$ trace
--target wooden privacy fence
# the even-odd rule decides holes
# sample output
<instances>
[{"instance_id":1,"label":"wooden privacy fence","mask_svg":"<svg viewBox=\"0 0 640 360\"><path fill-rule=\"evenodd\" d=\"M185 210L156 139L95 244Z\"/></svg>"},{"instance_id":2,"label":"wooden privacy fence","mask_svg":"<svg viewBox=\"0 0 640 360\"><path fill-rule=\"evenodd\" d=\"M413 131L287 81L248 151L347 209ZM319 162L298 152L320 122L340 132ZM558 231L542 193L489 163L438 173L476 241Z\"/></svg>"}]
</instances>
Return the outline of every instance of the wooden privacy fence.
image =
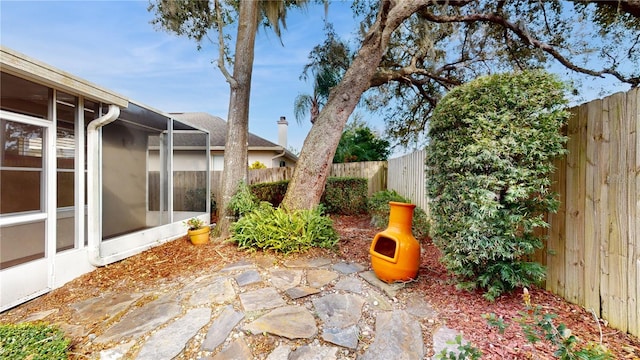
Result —
<instances>
[{"instance_id":1,"label":"wooden privacy fence","mask_svg":"<svg viewBox=\"0 0 640 360\"><path fill-rule=\"evenodd\" d=\"M556 164L557 169L554 175L554 190L560 194L561 206L557 214L549 214L550 226L546 257L548 272L546 285L547 289L574 303L593 310L615 328L640 336L640 213L640 140L639 89L634 89L626 93L618 93L603 99L595 100L571 110L573 114L567 128L569 154Z\"/></svg>"},{"instance_id":2,"label":"wooden privacy fence","mask_svg":"<svg viewBox=\"0 0 640 360\"><path fill-rule=\"evenodd\" d=\"M387 189L394 190L401 195L409 199L415 204L422 209L429 215L429 211L428 198L426 193L425 178L425 150L421 150L388 161L388 180Z\"/></svg>"},{"instance_id":3,"label":"wooden privacy fence","mask_svg":"<svg viewBox=\"0 0 640 360\"><path fill-rule=\"evenodd\" d=\"M387 161L374 161L372 162L362 162L338 164L333 164L330 173L331 177L359 177L368 179L368 197L375 192L387 189ZM193 210L188 203L189 196L187 196L189 189L205 188L204 172L186 171L174 171L174 210ZM294 168L290 167L257 169L248 171L248 183L252 184L288 180L292 177ZM149 172L149 206L151 210L157 210L159 206L159 172ZM220 188L222 171L211 171L211 190L216 195L220 193Z\"/></svg>"},{"instance_id":4,"label":"wooden privacy fence","mask_svg":"<svg viewBox=\"0 0 640 360\"><path fill-rule=\"evenodd\" d=\"M570 154L556 162L556 171L552 177L554 184L552 190L560 194L561 205L557 214L549 214L548 240L544 251L535 258L547 264L546 288L572 302L592 310L616 328L640 337L640 140L639 89L634 89L625 94L620 93L584 104L571 110L573 114L567 128L569 139L567 146ZM425 193L424 150L388 161L388 187L420 205L420 201L428 202ZM429 206L423 205L426 212Z\"/></svg>"}]
</instances>

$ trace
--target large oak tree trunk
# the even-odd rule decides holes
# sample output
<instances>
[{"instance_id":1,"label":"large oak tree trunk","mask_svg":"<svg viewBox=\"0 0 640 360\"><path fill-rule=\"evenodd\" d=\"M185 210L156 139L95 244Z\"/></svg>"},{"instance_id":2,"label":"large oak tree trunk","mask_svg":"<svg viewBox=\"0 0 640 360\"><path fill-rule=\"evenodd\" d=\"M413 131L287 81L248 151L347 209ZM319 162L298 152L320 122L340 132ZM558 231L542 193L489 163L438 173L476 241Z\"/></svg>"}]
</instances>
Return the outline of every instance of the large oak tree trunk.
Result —
<instances>
[{"instance_id":1,"label":"large oak tree trunk","mask_svg":"<svg viewBox=\"0 0 640 360\"><path fill-rule=\"evenodd\" d=\"M402 22L421 7L430 2L429 0L417 1L399 1L381 0L377 19L368 32L353 62L341 81L331 92L328 100L311 129L304 143L292 178L282 204L286 209L310 209L318 205L325 186L335 152L345 125L363 93L370 87L370 83L387 48L391 34Z\"/></svg>"},{"instance_id":2,"label":"large oak tree trunk","mask_svg":"<svg viewBox=\"0 0 640 360\"><path fill-rule=\"evenodd\" d=\"M222 175L221 193L219 211L219 217L216 230L219 237L226 239L229 235L229 230L234 214L227 209L229 201L236 191L239 183L247 179L248 159L247 151L248 141L249 105L255 42L258 23L259 5L258 1L241 1L240 3L237 38L235 52L235 59L233 71L233 80L229 82L231 87L228 120L228 127L225 146L224 159L224 167Z\"/></svg>"}]
</instances>

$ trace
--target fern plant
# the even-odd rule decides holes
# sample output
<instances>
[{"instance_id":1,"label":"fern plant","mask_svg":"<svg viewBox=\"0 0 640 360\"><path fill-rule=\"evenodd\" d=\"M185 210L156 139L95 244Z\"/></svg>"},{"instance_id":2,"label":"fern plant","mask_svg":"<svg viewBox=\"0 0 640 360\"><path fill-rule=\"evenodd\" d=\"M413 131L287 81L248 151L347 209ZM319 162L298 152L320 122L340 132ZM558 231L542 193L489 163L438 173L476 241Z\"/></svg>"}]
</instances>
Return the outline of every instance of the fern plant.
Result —
<instances>
[{"instance_id":1,"label":"fern plant","mask_svg":"<svg viewBox=\"0 0 640 360\"><path fill-rule=\"evenodd\" d=\"M294 252L303 252L312 247L332 248L338 242L338 234L333 228L333 221L328 217L323 215L323 211L321 207L310 210L287 211L282 208L273 208L269 203L263 202L258 208L246 214L231 226L231 241L237 244L240 249L254 251L258 249L271 250L287 254Z\"/></svg>"}]
</instances>

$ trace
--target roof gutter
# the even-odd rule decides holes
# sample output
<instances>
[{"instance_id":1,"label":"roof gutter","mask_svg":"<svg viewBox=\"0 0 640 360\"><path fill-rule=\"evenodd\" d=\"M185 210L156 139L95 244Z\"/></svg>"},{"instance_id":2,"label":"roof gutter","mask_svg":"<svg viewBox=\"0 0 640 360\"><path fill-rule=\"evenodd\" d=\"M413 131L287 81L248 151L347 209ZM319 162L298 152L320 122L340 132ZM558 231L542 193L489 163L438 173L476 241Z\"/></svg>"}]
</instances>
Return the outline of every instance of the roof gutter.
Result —
<instances>
[{"instance_id":1,"label":"roof gutter","mask_svg":"<svg viewBox=\"0 0 640 360\"><path fill-rule=\"evenodd\" d=\"M87 201L88 209L87 213L88 253L88 259L91 264L98 267L106 265L108 263L105 258L100 256L100 249L102 233L101 222L102 215L101 206L102 191L101 190L102 181L101 174L101 157L100 128L116 120L120 114L120 109L118 106L111 104L106 114L90 122L87 127L87 147L88 151L87 164Z\"/></svg>"},{"instance_id":2,"label":"roof gutter","mask_svg":"<svg viewBox=\"0 0 640 360\"><path fill-rule=\"evenodd\" d=\"M286 155L286 149L283 149L282 153L274 156L273 155L272 160L274 160L278 158L283 157Z\"/></svg>"}]
</instances>

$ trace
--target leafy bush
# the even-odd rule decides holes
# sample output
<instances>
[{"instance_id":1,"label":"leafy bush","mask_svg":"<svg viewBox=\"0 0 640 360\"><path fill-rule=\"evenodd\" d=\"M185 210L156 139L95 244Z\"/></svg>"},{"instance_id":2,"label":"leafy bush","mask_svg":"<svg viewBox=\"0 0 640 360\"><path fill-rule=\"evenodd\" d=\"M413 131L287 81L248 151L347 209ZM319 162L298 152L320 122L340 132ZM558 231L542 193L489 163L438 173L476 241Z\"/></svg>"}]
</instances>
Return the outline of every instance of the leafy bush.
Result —
<instances>
[{"instance_id":1,"label":"leafy bush","mask_svg":"<svg viewBox=\"0 0 640 360\"><path fill-rule=\"evenodd\" d=\"M371 221L374 226L384 228L388 225L390 212L389 201L407 203L411 203L411 201L397 193L395 190L385 190L374 193L367 201L367 208L372 218ZM416 238L421 239L429 236L430 226L430 222L425 212L421 208L417 207L413 211L412 226L412 233Z\"/></svg>"},{"instance_id":2,"label":"leafy bush","mask_svg":"<svg viewBox=\"0 0 640 360\"><path fill-rule=\"evenodd\" d=\"M427 148L427 189L432 202L433 240L443 253L442 263L457 277L461 288L486 288L485 298L493 300L503 292L541 281L545 271L542 265L528 261L528 257L542 246L542 240L533 234L536 228L549 226L544 220L544 213L557 210L558 202L555 195L549 191L550 180L548 176L553 170L552 159L567 152L563 147L566 138L559 133L569 115L565 109L564 86L553 76L541 71L532 71L516 74L504 74L482 77L452 90L438 104L430 121L430 143Z\"/></svg>"},{"instance_id":3,"label":"leafy bush","mask_svg":"<svg viewBox=\"0 0 640 360\"><path fill-rule=\"evenodd\" d=\"M259 207L259 201L255 195L251 191L248 185L242 180L238 185L237 191L236 192L229 201L228 208L233 211L236 217L241 217Z\"/></svg>"},{"instance_id":4,"label":"leafy bush","mask_svg":"<svg viewBox=\"0 0 640 360\"><path fill-rule=\"evenodd\" d=\"M249 167L250 170L259 169L263 169L267 168L265 164L257 160L253 162Z\"/></svg>"},{"instance_id":5,"label":"leafy bush","mask_svg":"<svg viewBox=\"0 0 640 360\"><path fill-rule=\"evenodd\" d=\"M259 207L241 217L236 223L232 224L231 231L232 235L231 241L237 243L240 249L254 250L259 249L269 249L284 253L299 252L305 251L312 247L332 248L337 242L338 236L329 217L323 216L323 212L321 207L311 210L287 211L281 208L274 208L264 201Z\"/></svg>"},{"instance_id":6,"label":"leafy bush","mask_svg":"<svg viewBox=\"0 0 640 360\"><path fill-rule=\"evenodd\" d=\"M18 324L0 324L0 359L7 359L55 360L62 359L68 359L67 350L71 341L65 338L64 333L56 327L42 323L20 323Z\"/></svg>"},{"instance_id":7,"label":"leafy bush","mask_svg":"<svg viewBox=\"0 0 640 360\"><path fill-rule=\"evenodd\" d=\"M265 183L254 184L250 186L251 192L255 195L257 199L271 203L275 207L279 206L283 199L287 189L289 182L287 179L282 181Z\"/></svg>"},{"instance_id":8,"label":"leafy bush","mask_svg":"<svg viewBox=\"0 0 640 360\"><path fill-rule=\"evenodd\" d=\"M329 177L327 181L325 189L320 201L326 208L327 212L333 214L338 214L349 215L358 214L366 212L366 202L368 191L368 186L367 179L361 178L335 177Z\"/></svg>"}]
</instances>

